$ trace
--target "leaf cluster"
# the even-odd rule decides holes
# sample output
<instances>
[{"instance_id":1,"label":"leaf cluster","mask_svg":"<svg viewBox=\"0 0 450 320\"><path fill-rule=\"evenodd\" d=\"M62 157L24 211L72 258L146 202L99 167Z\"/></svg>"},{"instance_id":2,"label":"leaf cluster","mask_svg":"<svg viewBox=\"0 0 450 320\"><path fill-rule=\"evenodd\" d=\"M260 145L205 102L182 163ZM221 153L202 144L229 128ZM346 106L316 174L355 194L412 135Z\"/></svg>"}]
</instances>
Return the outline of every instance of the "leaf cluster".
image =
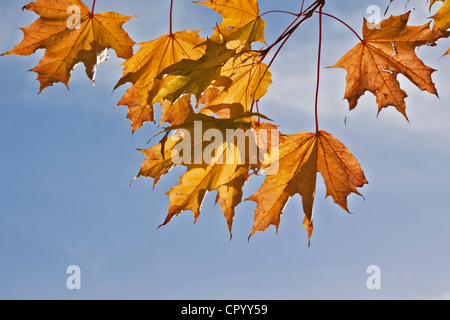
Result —
<instances>
[{"instance_id":1,"label":"leaf cluster","mask_svg":"<svg viewBox=\"0 0 450 320\"><path fill-rule=\"evenodd\" d=\"M292 22L273 44L267 44L265 38L266 23L259 9L258 0L208 0L195 2L220 13L222 20L207 39L200 37L199 31L187 30L169 33L148 42L139 43L139 50L133 54L134 42L124 30L122 25L132 18L111 12L94 14L95 0L91 10L80 0L37 0L26 5L24 9L37 13L40 17L31 25L23 30L25 39L5 54L28 55L45 48L44 58L31 70L38 74L41 91L59 81L68 87L71 72L78 63L83 63L88 77L94 82L98 65L107 59L107 51L112 48L123 60L123 74L114 89L130 84L118 105L127 107L133 133L146 123L155 121L155 108L161 107L160 125L169 124L163 130L163 139L151 148L139 150L146 156L137 177L152 177L155 184L175 166L184 165L187 170L180 178L179 183L167 192L170 200L167 216L163 224L185 211L191 211L197 219L200 215L201 205L207 193L215 191L231 235L235 207L242 202L244 184L254 175L266 175L265 180L259 190L246 200L256 201L253 229L250 236L273 225L278 229L281 215L289 199L298 193L302 196L304 223L310 238L313 228L313 213L317 173L323 176L327 194L344 210L348 212L347 198L352 193L360 195L358 189L368 183L359 162L342 143L327 131L319 130L316 105L316 132L285 135L259 111L259 102L266 95L272 82L270 67L286 42L301 25L315 15L319 15L321 25L323 16L334 18L350 28L360 41L331 67L345 69L347 73L345 97L351 110L357 107L359 99L368 91L376 96L378 112L393 105L407 120L405 93L396 77L401 73L421 90L437 95L437 91L432 79L433 69L425 65L416 54L416 48L423 46L435 46L438 40L449 36L450 18L450 0L430 0L430 9L442 1L440 9L422 26L412 26L408 24L410 12L384 19L375 27L364 19L361 36L341 20L323 11L326 6L325 0L303 1L300 13L288 13L292 18ZM68 23L74 13L66 8L79 8L80 21L74 29ZM255 49L255 43L263 44L263 49ZM273 58L267 62L270 52ZM200 133L200 139L192 139Z\"/></svg>"}]
</instances>

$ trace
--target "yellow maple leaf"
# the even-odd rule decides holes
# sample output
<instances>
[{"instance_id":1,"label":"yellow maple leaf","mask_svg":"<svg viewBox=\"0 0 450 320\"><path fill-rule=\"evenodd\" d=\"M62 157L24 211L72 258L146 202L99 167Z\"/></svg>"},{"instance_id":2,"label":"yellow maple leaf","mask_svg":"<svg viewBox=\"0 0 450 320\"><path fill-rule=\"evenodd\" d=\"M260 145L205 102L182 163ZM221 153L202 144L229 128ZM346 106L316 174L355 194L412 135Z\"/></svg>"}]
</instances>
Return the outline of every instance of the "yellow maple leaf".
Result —
<instances>
[{"instance_id":1,"label":"yellow maple leaf","mask_svg":"<svg viewBox=\"0 0 450 320\"><path fill-rule=\"evenodd\" d=\"M151 148L145 149L137 149L145 155L144 161L136 178L141 177L150 177L154 180L153 188L154 188L163 175L167 174L171 168L175 166L172 156L172 151L175 145L179 143L181 138L181 135L176 134L169 137Z\"/></svg>"},{"instance_id":2,"label":"yellow maple leaf","mask_svg":"<svg viewBox=\"0 0 450 320\"><path fill-rule=\"evenodd\" d=\"M450 2L446 1L443 4L432 18L434 19L433 28L435 30L447 31L450 27Z\"/></svg>"},{"instance_id":3,"label":"yellow maple leaf","mask_svg":"<svg viewBox=\"0 0 450 320\"><path fill-rule=\"evenodd\" d=\"M430 23L420 26L407 26L410 13L399 16L393 16L381 22L381 27L370 29L366 20L364 20L363 35L363 41L359 43L339 60L332 68L344 68L347 72L347 85L345 95L351 110L356 107L359 99L366 91L370 91L376 96L379 113L384 107L393 106L407 118L405 99L407 95L400 87L397 75L402 74L422 90L437 95L437 91L431 77L435 70L427 66L419 59L414 51L416 47L424 45L434 45L438 39L449 35L437 30L431 30Z\"/></svg>"},{"instance_id":4,"label":"yellow maple leaf","mask_svg":"<svg viewBox=\"0 0 450 320\"><path fill-rule=\"evenodd\" d=\"M126 59L132 56L134 42L123 29L122 25L132 18L111 12L91 14L90 9L80 0L37 0L27 5L23 8L35 12L41 17L28 27L22 29L24 33L24 39L11 50L3 54L29 55L45 47L45 54L36 67L31 70L37 73L40 84L40 91L58 82L64 83L68 87L71 72L78 63L83 62L86 68L86 73L91 80L95 81L95 76L98 64L107 59L107 49L113 48L117 56Z\"/></svg>"},{"instance_id":5,"label":"yellow maple leaf","mask_svg":"<svg viewBox=\"0 0 450 320\"><path fill-rule=\"evenodd\" d=\"M252 231L250 237L257 232L266 230L270 225L274 225L278 230L281 215L290 197L298 193L302 198L304 217L303 223L310 237L313 230L313 207L315 196L317 171L321 173L326 186L326 196L332 196L335 203L348 212L347 198L350 193L360 194L356 188L368 183L358 161L343 144L325 130L317 133L301 133L294 135L285 135L277 151L272 153L261 166L267 176L259 190L247 199L257 203Z\"/></svg>"},{"instance_id":6,"label":"yellow maple leaf","mask_svg":"<svg viewBox=\"0 0 450 320\"><path fill-rule=\"evenodd\" d=\"M175 130L176 134L169 136L166 141L146 150L141 150L146 156L138 176L152 177L155 183L174 166L183 165L187 167L187 171L181 177L179 183L167 192L170 198L168 214L162 226L166 224L175 216L189 210L194 214L196 222L200 214L201 205L207 192L217 191L216 201L218 201L226 219L230 233L236 206L241 202L243 187L250 174L249 170L256 170L261 162L262 156L257 145L262 145L255 132L251 130L253 117L259 114L248 114L229 119L219 119L200 114L193 114L184 123L166 128L166 133Z\"/></svg>"},{"instance_id":7,"label":"yellow maple leaf","mask_svg":"<svg viewBox=\"0 0 450 320\"><path fill-rule=\"evenodd\" d=\"M159 91L154 100L159 102L165 99L173 102L186 93L191 93L195 95L197 101L199 101L204 91L216 80L220 77L221 69L228 60L235 56L236 51L232 49L228 49L224 41L218 42L208 39L204 42L205 50L205 54L200 58L196 60L192 59L184 59L166 68L160 72L156 79L162 80L167 79L164 86Z\"/></svg>"},{"instance_id":8,"label":"yellow maple leaf","mask_svg":"<svg viewBox=\"0 0 450 320\"><path fill-rule=\"evenodd\" d=\"M434 18L433 29L435 30L439 30L443 32L447 32L447 31L450 27L450 2L448 1L444 1L444 3L440 9L436 12L437 13L430 18ZM450 53L450 49L449 49L443 54L445 55L449 55ZM433 0L430 6L432 6L436 0ZM441 1L443 0L438 0Z\"/></svg>"},{"instance_id":9,"label":"yellow maple leaf","mask_svg":"<svg viewBox=\"0 0 450 320\"><path fill-rule=\"evenodd\" d=\"M154 111L155 97L160 89L164 87L165 82L154 78L166 68L184 59L191 59L195 60L201 57L204 53L204 47L198 46L206 40L198 35L198 31L182 31L164 35L157 39L139 44L140 48L138 52L122 64L124 68L122 77L116 85L115 89L128 82L131 82L131 86L127 90L117 105L127 105L129 110L127 117L131 120L132 131L134 132L143 126L143 123L147 121L154 121Z\"/></svg>"},{"instance_id":10,"label":"yellow maple leaf","mask_svg":"<svg viewBox=\"0 0 450 320\"><path fill-rule=\"evenodd\" d=\"M187 94L176 101L172 104L170 101L166 100L161 104L162 108L160 124L161 125L167 122L171 125L179 125L185 122L187 118L188 118L195 113L191 104L191 94Z\"/></svg>"},{"instance_id":11,"label":"yellow maple leaf","mask_svg":"<svg viewBox=\"0 0 450 320\"><path fill-rule=\"evenodd\" d=\"M216 33L211 37L213 38L221 34L225 36L228 41L237 41L247 46L256 41L265 43L264 34L265 21L259 16L259 9L258 0L209 0L205 1L195 1L195 2L210 8L221 14L224 21L216 27Z\"/></svg>"},{"instance_id":12,"label":"yellow maple leaf","mask_svg":"<svg viewBox=\"0 0 450 320\"><path fill-rule=\"evenodd\" d=\"M205 106L199 112L209 115L213 113L217 114L224 109L234 109L230 116L235 116L246 112L250 112L254 100L260 100L267 92L269 87L272 83L271 74L266 64L262 63L259 54L255 52L247 52L238 55L235 59L231 59L222 67L221 76L230 80L230 84L225 87L213 97L209 98Z\"/></svg>"}]
</instances>

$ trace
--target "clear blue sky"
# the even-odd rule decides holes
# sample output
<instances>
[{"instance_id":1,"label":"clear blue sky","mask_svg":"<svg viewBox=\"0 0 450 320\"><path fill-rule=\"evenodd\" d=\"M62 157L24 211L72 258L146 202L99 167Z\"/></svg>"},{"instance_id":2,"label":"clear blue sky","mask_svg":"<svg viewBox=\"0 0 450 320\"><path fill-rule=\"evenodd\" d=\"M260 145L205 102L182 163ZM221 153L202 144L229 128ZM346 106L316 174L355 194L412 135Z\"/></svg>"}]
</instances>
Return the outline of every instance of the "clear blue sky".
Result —
<instances>
[{"instance_id":1,"label":"clear blue sky","mask_svg":"<svg viewBox=\"0 0 450 320\"><path fill-rule=\"evenodd\" d=\"M99 67L94 88L80 66L73 72L69 92L60 83L38 95L39 84L35 73L26 72L37 64L43 52L28 57L0 56L0 298L5 299L378 299L450 299L450 257L447 250L450 240L450 211L448 207L450 148L450 90L449 57L438 58L450 45L446 39L437 48L422 48L417 52L426 64L439 70L433 76L441 98L420 91L400 76L402 86L407 92L409 123L393 108L384 109L378 118L375 98L368 92L343 124L349 107L343 99L346 73L340 69L322 69L320 108L321 127L339 138L360 161L370 184L361 190L366 200L352 195L348 204L353 214L349 215L327 198L320 177L318 184L314 221L315 229L308 249L307 234L302 225L301 199L298 195L290 201L283 213L278 235L273 227L258 233L248 242L255 204L247 201L238 206L231 240L220 208L214 205L214 194L207 195L199 221L193 225L193 214L186 212L158 230L166 215L168 202L165 192L178 181L181 168L171 171L152 192L152 179L138 179L129 187L143 160L143 155L135 149L142 148L158 129L153 125L147 125L132 136L124 107L114 108L127 86L111 91L121 75L120 61L111 50L109 60ZM298 31L272 67L274 84L260 104L261 111L277 122L285 134L314 130L313 112L317 39L317 18L313 18ZM113 11L138 16L124 26L136 43L152 40L168 31L168 0L100 1L96 11ZM7 1L0 12L0 52L6 52L23 38L18 28L28 26L38 16L21 8L27 1ZM221 17L208 9L185 0L176 0L174 10L175 30L202 29L202 35L207 36ZM332 65L358 41L353 34L337 22L324 18L324 67ZM330 1L325 8L361 31L362 18L373 1ZM267 16L267 42L273 41L292 17L276 14ZM82 274L82 289L71 291L66 288L66 267L79 264ZM279 9L297 11L300 1L280 1L260 0L261 10ZM367 290L367 267L375 264L381 267L381 290ZM255 179L246 186L244 199L256 191L262 180ZM413 23L420 23L427 13L417 9L412 14ZM405 8L399 4L390 13L399 14ZM386 1L377 1L384 11Z\"/></svg>"}]
</instances>

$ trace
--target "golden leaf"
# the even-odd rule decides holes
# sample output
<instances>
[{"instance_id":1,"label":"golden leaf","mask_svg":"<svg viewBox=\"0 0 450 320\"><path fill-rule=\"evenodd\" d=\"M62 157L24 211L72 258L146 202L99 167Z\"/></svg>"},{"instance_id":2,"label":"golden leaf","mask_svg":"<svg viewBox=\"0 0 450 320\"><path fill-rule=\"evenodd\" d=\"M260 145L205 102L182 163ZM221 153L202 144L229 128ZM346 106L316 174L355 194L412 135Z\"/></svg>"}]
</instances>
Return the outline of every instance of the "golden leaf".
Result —
<instances>
[{"instance_id":1,"label":"golden leaf","mask_svg":"<svg viewBox=\"0 0 450 320\"><path fill-rule=\"evenodd\" d=\"M249 45L253 42L257 41L265 43L264 34L264 28L266 24L263 19L259 17L259 11L258 0L208 0L206 1L195 1L198 3L214 10L222 15L223 21L216 29L216 33L211 37L214 38L220 34L224 36L229 41L234 41L236 40L245 45Z\"/></svg>"},{"instance_id":2,"label":"golden leaf","mask_svg":"<svg viewBox=\"0 0 450 320\"><path fill-rule=\"evenodd\" d=\"M128 106L129 110L127 118L131 119L132 131L134 132L142 127L143 123L147 121L154 121L154 99L159 90L164 87L165 83L155 77L166 68L184 59L199 59L204 53L204 48L197 46L205 40L197 34L200 31L183 31L176 32L171 35L164 35L155 40L139 44L141 49L133 56L123 63L124 68L122 77L117 84L115 89L128 82L132 83L118 104Z\"/></svg>"},{"instance_id":3,"label":"golden leaf","mask_svg":"<svg viewBox=\"0 0 450 320\"><path fill-rule=\"evenodd\" d=\"M161 118L160 125L161 125L167 122L171 125L178 125L184 123L187 118L188 118L195 113L191 104L191 95L187 94L176 101L172 104L170 101L166 100L162 103L161 102L162 110Z\"/></svg>"},{"instance_id":4,"label":"golden leaf","mask_svg":"<svg viewBox=\"0 0 450 320\"><path fill-rule=\"evenodd\" d=\"M195 95L197 101L199 101L204 91L210 86L213 81L219 79L221 70L224 64L236 54L236 51L227 48L225 42L216 42L208 38L203 44L206 46L205 53L201 58L196 60L190 59L184 59L162 70L156 78L160 80L168 78L163 88L160 89L154 101L162 101L166 99L173 102L186 93L191 93ZM176 77L168 77L172 75Z\"/></svg>"},{"instance_id":5,"label":"golden leaf","mask_svg":"<svg viewBox=\"0 0 450 320\"><path fill-rule=\"evenodd\" d=\"M181 177L179 183L167 192L170 198L168 214L163 224L167 224L172 218L188 210L193 212L196 222L200 214L201 205L207 192L217 191L217 197L227 222L230 233L236 206L241 202L243 187L249 176L249 171L257 169L262 159L257 145L255 132L251 130L253 113L230 119L219 119L200 114L193 114L183 124L171 126L165 129L166 133L175 130L176 134L168 137L167 142L159 144L149 149L142 151L146 156L138 176L152 177L155 183L175 165L183 165L187 167L187 171Z\"/></svg>"},{"instance_id":6,"label":"golden leaf","mask_svg":"<svg viewBox=\"0 0 450 320\"><path fill-rule=\"evenodd\" d=\"M443 4L432 18L434 19L433 28L435 30L447 31L450 27L450 2L446 1ZM434 3L434 2L430 4L431 5L435 4Z\"/></svg>"},{"instance_id":7,"label":"golden leaf","mask_svg":"<svg viewBox=\"0 0 450 320\"><path fill-rule=\"evenodd\" d=\"M271 74L266 64L262 63L258 54L254 52L239 54L235 59L231 59L222 67L221 76L230 79L230 84L224 88L213 97L208 100L205 106L199 112L209 115L213 113L217 113L223 109L232 108L236 111L229 116L234 116L252 111L250 110L254 100L260 100L267 92L269 87L272 83ZM241 106L236 106L237 103Z\"/></svg>"}]
</instances>

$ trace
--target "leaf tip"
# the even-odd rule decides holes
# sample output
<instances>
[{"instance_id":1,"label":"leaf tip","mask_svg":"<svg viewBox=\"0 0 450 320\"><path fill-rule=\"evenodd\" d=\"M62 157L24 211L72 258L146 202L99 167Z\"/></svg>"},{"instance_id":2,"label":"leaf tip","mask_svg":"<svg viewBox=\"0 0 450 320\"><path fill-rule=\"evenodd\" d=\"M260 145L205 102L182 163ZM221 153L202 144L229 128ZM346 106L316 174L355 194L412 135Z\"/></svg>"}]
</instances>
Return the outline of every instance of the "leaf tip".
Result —
<instances>
[{"instance_id":1,"label":"leaf tip","mask_svg":"<svg viewBox=\"0 0 450 320\"><path fill-rule=\"evenodd\" d=\"M139 176L140 175L136 175L130 182L129 186L131 189L131 187L133 183Z\"/></svg>"}]
</instances>

